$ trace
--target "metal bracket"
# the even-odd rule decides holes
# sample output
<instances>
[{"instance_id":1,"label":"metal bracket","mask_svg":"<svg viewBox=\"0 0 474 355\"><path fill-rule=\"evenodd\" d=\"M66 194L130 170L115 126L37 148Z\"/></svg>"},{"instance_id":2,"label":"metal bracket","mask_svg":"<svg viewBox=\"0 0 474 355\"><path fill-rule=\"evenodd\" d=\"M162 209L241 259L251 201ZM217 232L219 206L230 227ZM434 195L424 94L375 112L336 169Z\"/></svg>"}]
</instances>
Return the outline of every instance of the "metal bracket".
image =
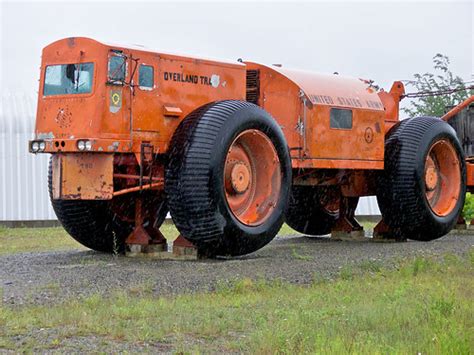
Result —
<instances>
[{"instance_id":1,"label":"metal bracket","mask_svg":"<svg viewBox=\"0 0 474 355\"><path fill-rule=\"evenodd\" d=\"M303 121L302 126L303 146L303 155L305 155L307 150L307 139L306 135L307 119L307 109L306 105L307 103L307 99L305 94L301 89L300 92L300 99L302 100L303 106Z\"/></svg>"},{"instance_id":2,"label":"metal bracket","mask_svg":"<svg viewBox=\"0 0 474 355\"><path fill-rule=\"evenodd\" d=\"M150 188L151 186L152 181L153 155L153 145L149 143L142 143L140 147L140 167L139 184L140 188L143 187L144 165L146 163L148 163L149 167L149 173L148 180L150 183Z\"/></svg>"}]
</instances>

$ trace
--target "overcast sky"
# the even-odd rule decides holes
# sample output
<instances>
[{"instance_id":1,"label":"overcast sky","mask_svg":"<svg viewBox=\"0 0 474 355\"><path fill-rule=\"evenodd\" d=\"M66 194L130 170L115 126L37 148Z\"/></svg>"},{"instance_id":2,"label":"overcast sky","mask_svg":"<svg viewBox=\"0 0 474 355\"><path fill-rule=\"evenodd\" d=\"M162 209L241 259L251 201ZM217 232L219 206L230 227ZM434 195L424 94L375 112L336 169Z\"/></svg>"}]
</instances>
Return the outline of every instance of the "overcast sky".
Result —
<instances>
[{"instance_id":1,"label":"overcast sky","mask_svg":"<svg viewBox=\"0 0 474 355\"><path fill-rule=\"evenodd\" d=\"M359 77L370 78L388 89L394 80L412 78L413 73L432 71L432 56L439 52L450 56L453 71L466 80L471 80L473 72L473 7L471 1L459 2L353 2L282 3L262 2L221 3L145 2L2 2L0 6L1 38L1 67L0 88L6 92L37 93L41 49L50 42L69 36L85 36L121 44L139 44L159 50L230 59L240 58L269 64L282 62L283 66L321 72L334 72Z\"/></svg>"}]
</instances>

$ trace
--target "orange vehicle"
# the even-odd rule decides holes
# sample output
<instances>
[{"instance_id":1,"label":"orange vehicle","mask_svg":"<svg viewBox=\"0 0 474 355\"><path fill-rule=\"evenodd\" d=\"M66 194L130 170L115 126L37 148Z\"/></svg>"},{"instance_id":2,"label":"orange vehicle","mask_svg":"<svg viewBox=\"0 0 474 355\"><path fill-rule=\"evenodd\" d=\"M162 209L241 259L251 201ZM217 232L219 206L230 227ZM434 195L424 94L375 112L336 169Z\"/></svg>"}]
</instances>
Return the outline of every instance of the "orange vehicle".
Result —
<instances>
[{"instance_id":1,"label":"orange vehicle","mask_svg":"<svg viewBox=\"0 0 474 355\"><path fill-rule=\"evenodd\" d=\"M89 248L107 252L140 246L165 247L166 242L159 229L169 211L183 242L191 242L202 255L241 255L255 251L273 239L284 221L297 231L310 235L352 233L363 230L353 216L360 196L376 195L384 218L375 229L376 236L429 241L446 234L456 222L464 203L466 187L466 160L455 131L440 118L423 117L399 121L398 107L405 90L401 82L395 82L389 92L375 90L368 81L337 75L324 75L241 61L230 62L191 57L107 44L85 38L68 38L49 44L43 51L35 139L29 142L31 153L52 153L49 176L51 200L58 218L70 235Z\"/></svg>"}]
</instances>

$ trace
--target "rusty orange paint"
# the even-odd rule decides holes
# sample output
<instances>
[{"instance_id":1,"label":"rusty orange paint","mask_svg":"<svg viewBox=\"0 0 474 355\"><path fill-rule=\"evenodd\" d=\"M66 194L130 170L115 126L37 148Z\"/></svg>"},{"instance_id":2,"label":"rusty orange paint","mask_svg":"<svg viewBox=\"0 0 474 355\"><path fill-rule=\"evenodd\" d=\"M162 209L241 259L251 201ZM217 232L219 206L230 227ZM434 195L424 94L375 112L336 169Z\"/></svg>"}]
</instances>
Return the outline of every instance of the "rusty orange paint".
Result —
<instances>
[{"instance_id":1,"label":"rusty orange paint","mask_svg":"<svg viewBox=\"0 0 474 355\"><path fill-rule=\"evenodd\" d=\"M109 45L85 38L74 38L57 41L44 48L42 58L36 128L36 137L47 141L47 152L77 152L76 140L88 138L93 142L92 151L134 152L139 151L140 142L147 141L154 145L156 152L166 152L171 137L180 121L194 109L212 101L228 99L245 100L245 65L237 63L226 63L154 52ZM93 89L91 93L84 94L44 96L44 83L46 66L69 63L94 63ZM133 60L127 60L126 82L138 81L138 68L132 78L134 59L139 59L138 65L154 65L154 86L151 90L134 87L107 84L107 66L109 56L113 55L114 51L120 51ZM112 91L117 92L121 97L121 109L114 113L110 111ZM169 73L185 75L198 75L198 83L180 82L176 76L171 75L171 80ZM219 84L216 88L208 83L213 75L219 78ZM65 142L64 146L55 146L56 142Z\"/></svg>"},{"instance_id":2,"label":"rusty orange paint","mask_svg":"<svg viewBox=\"0 0 474 355\"><path fill-rule=\"evenodd\" d=\"M172 134L181 120L193 110L209 102L227 99L245 100L245 79L246 69L260 69L261 86L260 106L269 111L282 126L290 148L299 147L306 142L306 146L299 154L301 159L323 159L383 161L384 108L377 94L361 80L333 75L315 74L251 63L225 63L108 45L84 38L74 38L55 42L44 49L40 83L36 131L37 138L44 138L47 142L46 152L68 152L77 151L76 143L78 139L85 138L92 140L92 151L117 152L137 152L141 140L152 143L156 152L166 152ZM45 69L47 65L90 62L95 64L94 77L94 90L89 94L43 96ZM112 50L118 50L132 58L139 58L139 64L154 66L154 89L144 91L138 87L130 88L107 85L107 60ZM328 128L330 107L339 107L352 109L354 113L354 130L346 131ZM173 81L167 73L176 73L184 75L199 75L198 84L193 84ZM113 90L121 92L121 109L115 113L109 112L110 94ZM201 84L200 79L214 76L219 77L219 87ZM307 126L302 133L294 129L305 117ZM364 137L368 128L374 133L369 143ZM127 80L131 81L133 62L128 65ZM361 149L347 149L348 144L342 145L340 141L357 145ZM295 160L295 168L300 163Z\"/></svg>"},{"instance_id":3,"label":"rusty orange paint","mask_svg":"<svg viewBox=\"0 0 474 355\"><path fill-rule=\"evenodd\" d=\"M385 114L386 126L390 125L390 129L393 124L395 124L399 119L399 104L402 99L405 92L404 86L402 82L396 80L393 84L389 92L382 90L377 93L385 109Z\"/></svg>"},{"instance_id":4,"label":"rusty orange paint","mask_svg":"<svg viewBox=\"0 0 474 355\"><path fill-rule=\"evenodd\" d=\"M53 155L52 166L53 180L53 198L58 199L80 199L84 200L111 199L113 195L114 188L112 183L113 177L113 154L75 153L71 154L57 154Z\"/></svg>"},{"instance_id":5,"label":"rusty orange paint","mask_svg":"<svg viewBox=\"0 0 474 355\"><path fill-rule=\"evenodd\" d=\"M281 125L292 154L292 163L294 168L323 168L352 169L356 166L360 169L383 169L385 124L385 112L382 102L376 92L362 80L334 75L318 74L261 65L254 63L246 63L249 69L258 70L260 74L260 88L259 105L271 114ZM336 129L330 127L330 111L333 107L352 110L353 116L353 129ZM365 132L371 132L368 138Z\"/></svg>"},{"instance_id":6,"label":"rusty orange paint","mask_svg":"<svg viewBox=\"0 0 474 355\"><path fill-rule=\"evenodd\" d=\"M471 193L472 191L473 193L472 187L474 187L474 162L470 161L466 161L466 183L469 189L470 186Z\"/></svg>"}]
</instances>

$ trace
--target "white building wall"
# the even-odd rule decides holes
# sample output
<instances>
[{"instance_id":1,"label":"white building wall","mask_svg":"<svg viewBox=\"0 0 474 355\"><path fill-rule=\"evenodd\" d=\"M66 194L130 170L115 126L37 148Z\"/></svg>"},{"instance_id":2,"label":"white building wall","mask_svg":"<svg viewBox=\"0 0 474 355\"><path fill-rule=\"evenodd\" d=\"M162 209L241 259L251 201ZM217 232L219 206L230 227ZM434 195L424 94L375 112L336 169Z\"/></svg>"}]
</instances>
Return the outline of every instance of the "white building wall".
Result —
<instances>
[{"instance_id":1,"label":"white building wall","mask_svg":"<svg viewBox=\"0 0 474 355\"><path fill-rule=\"evenodd\" d=\"M34 126L36 111L36 96L9 93L0 95L0 221L54 220L56 217L50 205L47 184L47 174L49 154L43 154L33 155L28 152L28 140L33 138ZM365 197L360 199L356 215L380 215L375 197Z\"/></svg>"},{"instance_id":2,"label":"white building wall","mask_svg":"<svg viewBox=\"0 0 474 355\"><path fill-rule=\"evenodd\" d=\"M360 198L358 206L356 210L356 215L380 215L381 213L379 209L377 201L375 196L370 196L368 197L362 197Z\"/></svg>"},{"instance_id":3,"label":"white building wall","mask_svg":"<svg viewBox=\"0 0 474 355\"><path fill-rule=\"evenodd\" d=\"M47 171L49 156L45 154L36 156L28 152L28 140L33 137L34 123L36 112L36 97L25 95L1 94L0 99L0 221L39 220L54 220L56 217L50 205L47 187Z\"/></svg>"}]
</instances>

